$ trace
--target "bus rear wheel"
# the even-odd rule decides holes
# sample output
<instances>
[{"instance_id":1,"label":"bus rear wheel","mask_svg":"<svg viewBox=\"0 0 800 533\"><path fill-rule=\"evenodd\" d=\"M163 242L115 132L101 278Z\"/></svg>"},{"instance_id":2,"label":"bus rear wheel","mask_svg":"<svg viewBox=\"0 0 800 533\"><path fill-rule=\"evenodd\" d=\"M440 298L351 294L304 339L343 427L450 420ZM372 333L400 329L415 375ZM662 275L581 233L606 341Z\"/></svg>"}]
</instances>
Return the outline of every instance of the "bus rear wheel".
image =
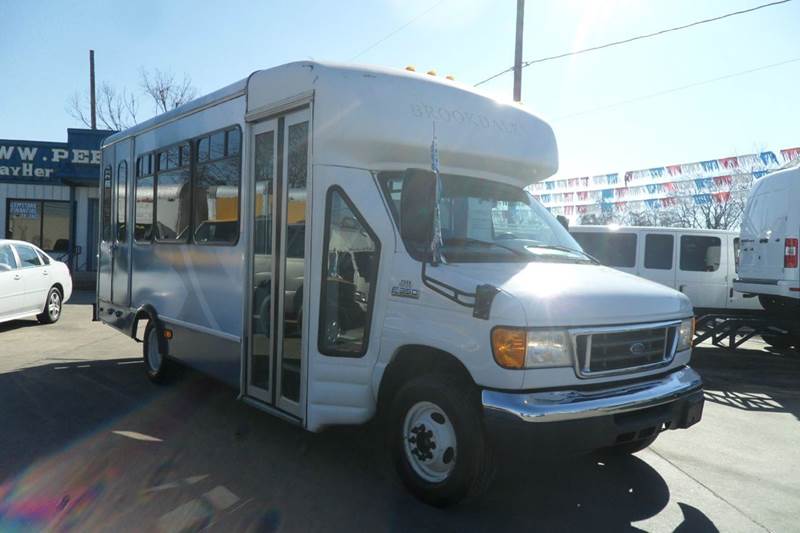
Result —
<instances>
[{"instance_id":1,"label":"bus rear wheel","mask_svg":"<svg viewBox=\"0 0 800 533\"><path fill-rule=\"evenodd\" d=\"M399 390L391 406L388 433L393 461L398 474L405 485L415 496L424 502L437 507L444 507L482 494L491 482L493 471L493 459L473 391L446 375L429 375L413 379Z\"/></svg>"},{"instance_id":2,"label":"bus rear wheel","mask_svg":"<svg viewBox=\"0 0 800 533\"><path fill-rule=\"evenodd\" d=\"M143 345L143 357L146 374L149 380L157 384L167 384L173 376L173 362L164 355L160 348L159 340L161 333L158 327L150 320L145 330Z\"/></svg>"}]
</instances>

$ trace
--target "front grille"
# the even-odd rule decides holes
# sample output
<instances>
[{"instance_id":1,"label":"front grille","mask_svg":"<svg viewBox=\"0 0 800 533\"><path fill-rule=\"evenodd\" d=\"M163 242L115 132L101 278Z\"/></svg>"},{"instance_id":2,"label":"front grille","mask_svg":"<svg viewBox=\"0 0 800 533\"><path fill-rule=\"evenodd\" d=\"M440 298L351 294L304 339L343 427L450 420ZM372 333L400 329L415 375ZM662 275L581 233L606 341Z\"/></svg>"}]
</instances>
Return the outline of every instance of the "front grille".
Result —
<instances>
[{"instance_id":1,"label":"front grille","mask_svg":"<svg viewBox=\"0 0 800 533\"><path fill-rule=\"evenodd\" d=\"M578 374L584 376L617 373L669 363L674 354L674 346L678 325L669 324L650 327L640 327L607 331L583 332L576 333L574 337Z\"/></svg>"}]
</instances>

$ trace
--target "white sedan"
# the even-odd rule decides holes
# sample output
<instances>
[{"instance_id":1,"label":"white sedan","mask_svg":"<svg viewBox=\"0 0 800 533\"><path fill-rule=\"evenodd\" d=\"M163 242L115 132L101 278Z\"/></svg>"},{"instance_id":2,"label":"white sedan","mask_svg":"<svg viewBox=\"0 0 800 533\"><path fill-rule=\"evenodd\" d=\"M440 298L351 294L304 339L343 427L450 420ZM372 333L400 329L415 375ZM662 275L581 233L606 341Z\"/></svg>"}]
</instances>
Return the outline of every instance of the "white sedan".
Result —
<instances>
[{"instance_id":1,"label":"white sedan","mask_svg":"<svg viewBox=\"0 0 800 533\"><path fill-rule=\"evenodd\" d=\"M72 279L66 264L55 260L34 245L26 242L0 239L0 322L34 316L43 324L55 323L60 317L63 303L70 298L72 291Z\"/></svg>"}]
</instances>

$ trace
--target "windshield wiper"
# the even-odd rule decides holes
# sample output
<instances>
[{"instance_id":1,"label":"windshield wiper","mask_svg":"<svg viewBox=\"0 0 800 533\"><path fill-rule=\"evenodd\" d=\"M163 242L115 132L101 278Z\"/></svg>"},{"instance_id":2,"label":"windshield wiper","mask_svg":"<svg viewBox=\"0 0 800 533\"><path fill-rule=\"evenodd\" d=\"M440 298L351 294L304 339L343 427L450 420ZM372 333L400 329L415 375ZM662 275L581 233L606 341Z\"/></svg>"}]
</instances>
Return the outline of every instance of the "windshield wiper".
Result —
<instances>
[{"instance_id":1,"label":"windshield wiper","mask_svg":"<svg viewBox=\"0 0 800 533\"><path fill-rule=\"evenodd\" d=\"M593 263L598 265L602 264L597 259L583 251L574 249L564 246L559 245L541 244L533 244L528 246L531 248L538 248L554 250L561 251L569 253L578 254L582 255L587 258Z\"/></svg>"},{"instance_id":2,"label":"windshield wiper","mask_svg":"<svg viewBox=\"0 0 800 533\"><path fill-rule=\"evenodd\" d=\"M522 257L526 257L528 256L519 250L491 241L487 241L466 237L451 237L443 240L444 245L461 243L467 245L478 245L488 247L497 247L511 252L515 255Z\"/></svg>"}]
</instances>

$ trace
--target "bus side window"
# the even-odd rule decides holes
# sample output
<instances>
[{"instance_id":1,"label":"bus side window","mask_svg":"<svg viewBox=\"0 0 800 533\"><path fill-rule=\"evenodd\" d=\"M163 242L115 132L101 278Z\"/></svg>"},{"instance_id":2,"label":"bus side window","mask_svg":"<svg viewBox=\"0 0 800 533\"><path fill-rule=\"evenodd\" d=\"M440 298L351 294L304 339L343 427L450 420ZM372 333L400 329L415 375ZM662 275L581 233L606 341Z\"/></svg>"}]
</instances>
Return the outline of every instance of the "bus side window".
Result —
<instances>
[{"instance_id":1,"label":"bus side window","mask_svg":"<svg viewBox=\"0 0 800 533\"><path fill-rule=\"evenodd\" d=\"M239 128L235 127L206 136L197 141L197 153L192 193L193 198L193 215L194 241L199 244L233 244L238 240L240 215L239 211L241 178L241 134Z\"/></svg>"},{"instance_id":2,"label":"bus side window","mask_svg":"<svg viewBox=\"0 0 800 533\"><path fill-rule=\"evenodd\" d=\"M152 231L155 199L154 198L154 179L152 175L153 170L152 166L153 154L147 154L138 159L136 165L135 197L134 232L134 238L136 242L150 242L152 235Z\"/></svg>"},{"instance_id":3,"label":"bus side window","mask_svg":"<svg viewBox=\"0 0 800 533\"><path fill-rule=\"evenodd\" d=\"M112 213L111 209L112 197L112 168L110 164L104 169L103 178L102 205L102 218L101 222L102 232L102 240L109 243L112 239Z\"/></svg>"},{"instance_id":4,"label":"bus side window","mask_svg":"<svg viewBox=\"0 0 800 533\"><path fill-rule=\"evenodd\" d=\"M127 193L128 171L127 161L123 160L118 164L117 203L117 241L123 243L127 241Z\"/></svg>"}]
</instances>

